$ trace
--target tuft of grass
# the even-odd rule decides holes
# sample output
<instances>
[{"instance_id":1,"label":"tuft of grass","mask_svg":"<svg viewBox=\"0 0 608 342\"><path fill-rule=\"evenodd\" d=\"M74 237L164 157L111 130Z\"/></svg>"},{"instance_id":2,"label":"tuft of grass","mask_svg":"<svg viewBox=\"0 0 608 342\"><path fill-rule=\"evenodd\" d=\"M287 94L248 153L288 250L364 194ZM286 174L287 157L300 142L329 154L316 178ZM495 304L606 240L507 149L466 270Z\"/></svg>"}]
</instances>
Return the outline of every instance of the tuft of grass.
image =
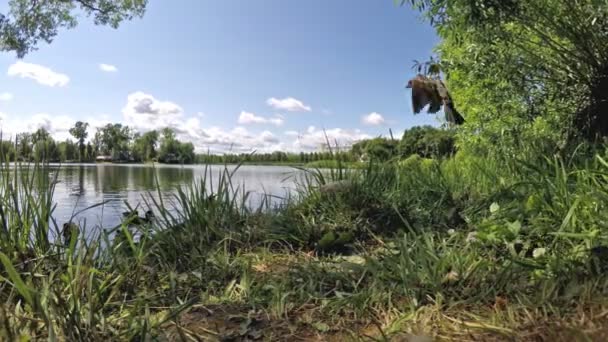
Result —
<instances>
[{"instance_id":1,"label":"tuft of grass","mask_svg":"<svg viewBox=\"0 0 608 342\"><path fill-rule=\"evenodd\" d=\"M608 288L606 273L607 245L608 162L601 153L590 159L579 156L517 159L485 158L458 153L450 159L426 159L415 157L353 168L337 159L330 169L302 168L296 193L274 207L269 199L252 209L245 186L231 182L239 167L214 174L207 170L202 178L171 196L145 195L139 205L155 214L153 221L128 218L109 231L90 232L74 218L66 224L53 220L55 174L50 174L44 165L2 165L0 185L0 337L4 340L27 338L58 340L169 340L276 339L384 341L415 336L457 340L545 339L556 337L601 339L607 330L605 293Z\"/></svg>"}]
</instances>

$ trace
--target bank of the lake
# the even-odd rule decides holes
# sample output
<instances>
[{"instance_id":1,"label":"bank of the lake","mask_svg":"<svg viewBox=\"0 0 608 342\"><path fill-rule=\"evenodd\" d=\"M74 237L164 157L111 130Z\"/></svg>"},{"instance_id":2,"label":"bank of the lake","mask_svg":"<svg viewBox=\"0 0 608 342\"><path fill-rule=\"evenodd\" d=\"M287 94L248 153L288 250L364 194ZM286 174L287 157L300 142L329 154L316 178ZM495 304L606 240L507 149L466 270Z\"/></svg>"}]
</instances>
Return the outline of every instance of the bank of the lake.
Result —
<instances>
[{"instance_id":1,"label":"bank of the lake","mask_svg":"<svg viewBox=\"0 0 608 342\"><path fill-rule=\"evenodd\" d=\"M606 173L606 165L599 155L594 163L567 167L558 160L538 162L535 169L467 156L444 160L409 158L403 163L370 164L361 169L305 170L305 181L293 183L294 198L287 196L279 208L240 206L239 191L234 185L267 178L266 185L276 184L287 169L272 167L213 168L202 180L214 183L213 190L195 180L203 166L65 165L54 173L41 168L40 187L32 187L27 178L4 178L0 184L2 275L12 286L0 289L5 317L0 323L2 336L57 336L69 340L122 340L198 338L204 340L281 340L292 337L307 340L356 340L366 335L389 339L406 339L414 335L458 339L544 339L582 334L596 340L604 335L606 303L603 299L608 280L602 266L607 261L600 247L605 231L587 232L584 227L608 223L602 198L608 193L605 183L596 183L596 175ZM83 219L76 225L62 225L62 220L44 219L57 216L61 202L93 202L114 197L134 204L138 198L147 202L157 215L148 220L111 213L122 223L114 230L91 237ZM59 183L43 183L56 173ZM165 190L174 202L160 201ZM534 170L549 170L540 178Z\"/></svg>"}]
</instances>

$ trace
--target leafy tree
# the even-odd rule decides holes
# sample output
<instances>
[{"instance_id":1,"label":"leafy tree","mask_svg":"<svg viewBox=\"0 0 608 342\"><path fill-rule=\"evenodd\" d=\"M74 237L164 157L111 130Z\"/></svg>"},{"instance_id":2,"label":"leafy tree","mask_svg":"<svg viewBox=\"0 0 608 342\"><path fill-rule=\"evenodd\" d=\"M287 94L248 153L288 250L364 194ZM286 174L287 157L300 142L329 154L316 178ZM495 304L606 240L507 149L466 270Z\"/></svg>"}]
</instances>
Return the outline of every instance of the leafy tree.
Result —
<instances>
[{"instance_id":1,"label":"leafy tree","mask_svg":"<svg viewBox=\"0 0 608 342\"><path fill-rule=\"evenodd\" d=\"M162 136L159 154L159 160L168 163L191 163L195 161L194 146L192 143L182 143L177 139L174 131L170 128L166 128L162 130Z\"/></svg>"},{"instance_id":2,"label":"leafy tree","mask_svg":"<svg viewBox=\"0 0 608 342\"><path fill-rule=\"evenodd\" d=\"M78 156L78 150L77 146L74 142L69 139L67 139L64 141L59 143L58 145L58 149L59 157L62 162L70 161L74 161L77 160Z\"/></svg>"},{"instance_id":3,"label":"leafy tree","mask_svg":"<svg viewBox=\"0 0 608 342\"><path fill-rule=\"evenodd\" d=\"M31 139L33 144L36 144L37 142L44 141L50 138L50 134L49 133L44 127L40 127L32 134Z\"/></svg>"},{"instance_id":4,"label":"leafy tree","mask_svg":"<svg viewBox=\"0 0 608 342\"><path fill-rule=\"evenodd\" d=\"M100 139L101 145L101 151L105 154L111 154L114 160L126 160L129 156L129 142L131 139L131 131L129 127L121 124L108 124L101 129Z\"/></svg>"},{"instance_id":5,"label":"leafy tree","mask_svg":"<svg viewBox=\"0 0 608 342\"><path fill-rule=\"evenodd\" d=\"M84 159L86 145L85 147L85 141L88 136L87 127L88 129L89 124L81 121L77 121L74 126L75 127L70 128L69 133L78 141L79 153L79 160L82 162Z\"/></svg>"},{"instance_id":6,"label":"leafy tree","mask_svg":"<svg viewBox=\"0 0 608 342\"><path fill-rule=\"evenodd\" d=\"M87 156L87 160L91 161L94 160L96 156L93 145L89 142L88 144L87 142L86 150Z\"/></svg>"},{"instance_id":7,"label":"leafy tree","mask_svg":"<svg viewBox=\"0 0 608 342\"><path fill-rule=\"evenodd\" d=\"M442 39L437 49L442 71L446 76L454 99L462 110L468 123L461 134L463 147L476 149L475 153L497 150L510 154L523 149L531 149L549 154L580 136L591 141L608 134L608 90L608 2L589 0L566 1L548 0L403 0L423 11Z\"/></svg>"},{"instance_id":8,"label":"leafy tree","mask_svg":"<svg viewBox=\"0 0 608 342\"><path fill-rule=\"evenodd\" d=\"M417 126L405 131L399 144L399 154L403 157L408 157L414 154L416 154L422 157L444 157L452 155L455 151L455 141L454 132L450 130L443 130L428 126Z\"/></svg>"},{"instance_id":9,"label":"leafy tree","mask_svg":"<svg viewBox=\"0 0 608 342\"><path fill-rule=\"evenodd\" d=\"M34 146L34 160L38 162L54 162L60 160L60 155L55 142L50 136L48 138L42 139L37 140Z\"/></svg>"},{"instance_id":10,"label":"leafy tree","mask_svg":"<svg viewBox=\"0 0 608 342\"><path fill-rule=\"evenodd\" d=\"M386 161L396 156L397 148L399 143L397 140L382 138L373 138L375 139L364 140L354 144L352 148L352 152L359 157L365 155L369 158L376 161ZM331 159L329 156L320 159Z\"/></svg>"},{"instance_id":11,"label":"leafy tree","mask_svg":"<svg viewBox=\"0 0 608 342\"><path fill-rule=\"evenodd\" d=\"M32 143L32 135L29 133L19 133L16 138L17 153L17 158L27 161L31 160L33 150Z\"/></svg>"},{"instance_id":12,"label":"leafy tree","mask_svg":"<svg viewBox=\"0 0 608 342\"><path fill-rule=\"evenodd\" d=\"M133 152L136 160L143 161L147 161L151 160L157 156L157 150L156 152L159 136L158 131L154 130L153 131L147 132L142 135L138 135L134 137L134 141Z\"/></svg>"},{"instance_id":13,"label":"leafy tree","mask_svg":"<svg viewBox=\"0 0 608 342\"><path fill-rule=\"evenodd\" d=\"M10 0L8 12L4 14L0 13L0 51L14 51L20 58L36 48L40 40L50 44L61 28L74 28L77 24L77 13L82 13L93 18L94 23L100 25L108 25L116 29L122 21L143 16L147 2L147 0L46 0L42 1L28 0Z\"/></svg>"}]
</instances>

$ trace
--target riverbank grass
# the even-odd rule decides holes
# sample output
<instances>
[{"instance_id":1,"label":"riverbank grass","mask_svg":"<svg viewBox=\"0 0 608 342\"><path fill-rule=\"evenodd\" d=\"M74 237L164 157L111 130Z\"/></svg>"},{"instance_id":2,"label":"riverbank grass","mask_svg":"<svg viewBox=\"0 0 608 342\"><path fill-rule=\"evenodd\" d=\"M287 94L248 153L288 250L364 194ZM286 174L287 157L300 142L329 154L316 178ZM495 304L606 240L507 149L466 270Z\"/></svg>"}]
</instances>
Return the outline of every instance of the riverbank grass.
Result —
<instances>
[{"instance_id":1,"label":"riverbank grass","mask_svg":"<svg viewBox=\"0 0 608 342\"><path fill-rule=\"evenodd\" d=\"M205 177L167 199L142 198L144 209L157 213L152 223L131 224L127 221L108 231L96 232L83 226L65 235L63 222L53 221L53 178L38 170L4 167L0 191L0 231L2 235L0 259L0 332L2 340L216 340L403 341L444 340L602 340L608 331L606 294L607 234L608 164L602 155L506 162L459 154L448 160L412 158L400 163L366 164L364 168L308 171L296 194L277 209L264 202L256 209L245 206L249 194L230 181L235 170L225 170L217 181Z\"/></svg>"}]
</instances>

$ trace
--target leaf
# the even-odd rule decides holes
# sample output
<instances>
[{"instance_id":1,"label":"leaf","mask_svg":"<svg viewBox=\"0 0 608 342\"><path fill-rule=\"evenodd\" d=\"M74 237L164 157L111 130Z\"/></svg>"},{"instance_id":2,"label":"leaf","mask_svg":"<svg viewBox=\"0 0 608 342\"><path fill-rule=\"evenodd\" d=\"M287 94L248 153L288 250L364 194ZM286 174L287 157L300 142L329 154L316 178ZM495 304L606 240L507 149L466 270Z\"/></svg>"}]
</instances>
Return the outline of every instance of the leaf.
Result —
<instances>
[{"instance_id":1,"label":"leaf","mask_svg":"<svg viewBox=\"0 0 608 342\"><path fill-rule=\"evenodd\" d=\"M321 322L315 322L311 325L316 329L321 332L328 332L330 329L329 325L325 323Z\"/></svg>"},{"instance_id":2,"label":"leaf","mask_svg":"<svg viewBox=\"0 0 608 342\"><path fill-rule=\"evenodd\" d=\"M12 264L10 260L4 253L0 252L0 259L9 277L17 291L18 291L31 306L34 306L32 291L25 283L20 276Z\"/></svg>"},{"instance_id":3,"label":"leaf","mask_svg":"<svg viewBox=\"0 0 608 342\"><path fill-rule=\"evenodd\" d=\"M546 251L546 249L544 248L535 248L533 251L533 258L539 258L545 255Z\"/></svg>"},{"instance_id":4,"label":"leaf","mask_svg":"<svg viewBox=\"0 0 608 342\"><path fill-rule=\"evenodd\" d=\"M519 235L521 228L521 224L519 221L515 221L510 223L509 222L508 227L510 232L515 235Z\"/></svg>"},{"instance_id":5,"label":"leaf","mask_svg":"<svg viewBox=\"0 0 608 342\"><path fill-rule=\"evenodd\" d=\"M490 211L492 214L495 213L500 210L500 207L498 203L495 202L490 205Z\"/></svg>"}]
</instances>

